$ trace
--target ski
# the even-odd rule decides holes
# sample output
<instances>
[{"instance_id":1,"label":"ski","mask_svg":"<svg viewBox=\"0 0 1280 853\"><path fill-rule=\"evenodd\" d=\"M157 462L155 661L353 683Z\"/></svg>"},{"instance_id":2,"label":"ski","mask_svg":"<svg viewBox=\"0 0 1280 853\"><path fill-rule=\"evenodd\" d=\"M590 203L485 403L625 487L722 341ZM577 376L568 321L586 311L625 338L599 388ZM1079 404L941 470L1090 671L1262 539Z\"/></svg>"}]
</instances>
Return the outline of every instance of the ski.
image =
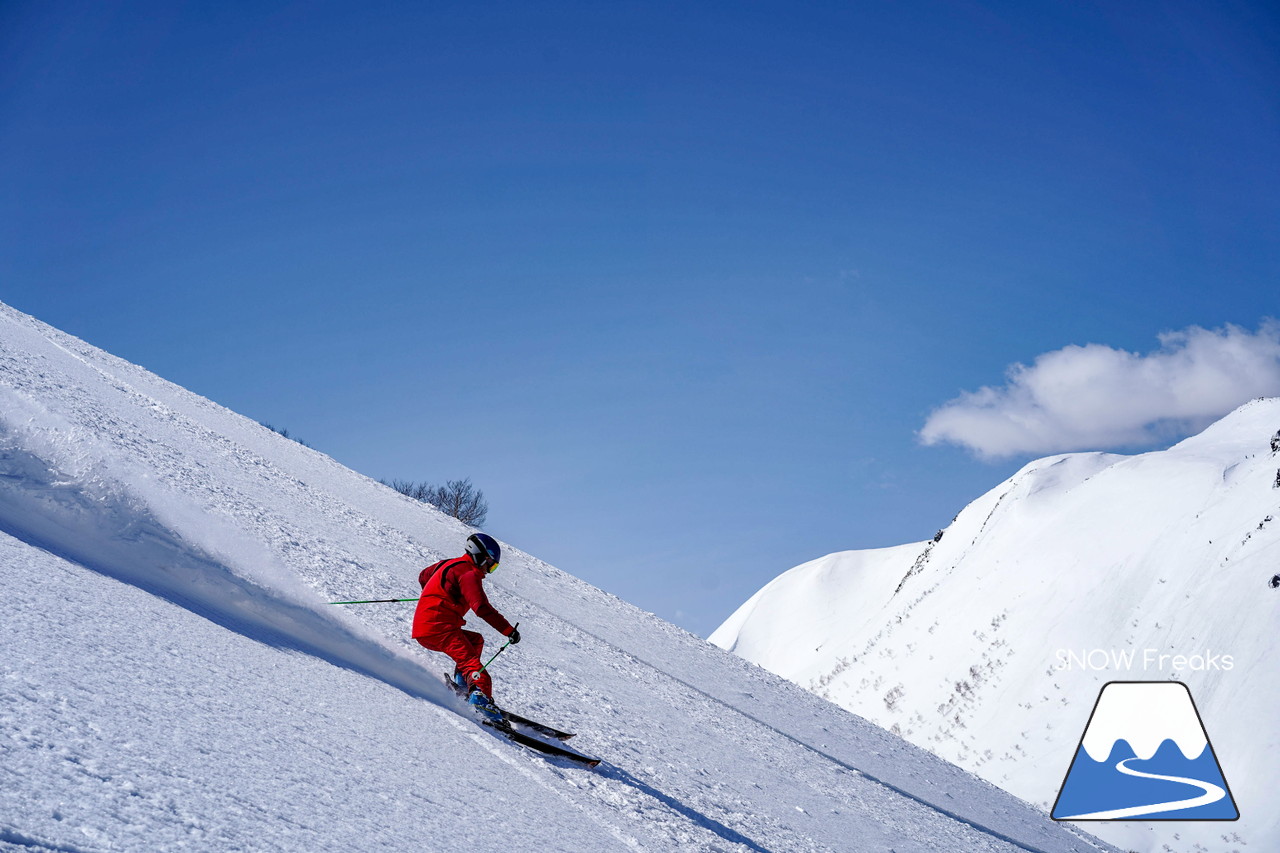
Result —
<instances>
[{"instance_id":1,"label":"ski","mask_svg":"<svg viewBox=\"0 0 1280 853\"><path fill-rule=\"evenodd\" d=\"M529 729L533 734L543 737L548 737L563 741L567 740L575 736L575 733L564 731L504 709L498 708L506 722L515 726ZM444 678L446 683L459 698L466 698L462 689L454 682L449 674L445 674Z\"/></svg>"},{"instance_id":2,"label":"ski","mask_svg":"<svg viewBox=\"0 0 1280 853\"><path fill-rule=\"evenodd\" d=\"M592 757L560 745L549 743L515 729L505 721L498 721L480 720L481 724L493 729L508 739L517 744L551 756L563 758L588 767L596 767L602 759Z\"/></svg>"},{"instance_id":3,"label":"ski","mask_svg":"<svg viewBox=\"0 0 1280 853\"><path fill-rule=\"evenodd\" d=\"M550 737L561 741L565 741L575 736L575 733L567 732L560 730L542 723L537 722L515 713L499 708L505 720L511 724L530 729L535 733L544 737Z\"/></svg>"}]
</instances>

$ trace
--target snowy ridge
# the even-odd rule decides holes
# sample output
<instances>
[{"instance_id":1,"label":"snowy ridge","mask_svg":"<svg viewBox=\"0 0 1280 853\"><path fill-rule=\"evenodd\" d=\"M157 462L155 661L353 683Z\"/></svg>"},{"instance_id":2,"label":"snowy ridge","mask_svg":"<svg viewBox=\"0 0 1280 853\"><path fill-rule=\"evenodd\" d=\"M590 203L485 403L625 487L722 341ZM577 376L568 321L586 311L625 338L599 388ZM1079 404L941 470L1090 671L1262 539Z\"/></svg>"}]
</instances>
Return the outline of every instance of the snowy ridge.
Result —
<instances>
[{"instance_id":1,"label":"snowy ridge","mask_svg":"<svg viewBox=\"0 0 1280 853\"><path fill-rule=\"evenodd\" d=\"M820 678L830 651L866 630L876 611L875 606L851 610L845 605L849 600L887 605L902 574L901 568L927 553L931 543L921 542L884 549L841 552L795 567L766 586L741 607L721 626L713 637L732 637L732 642L724 648L769 669L791 665ZM774 611L802 614L787 633L742 631L759 607L763 612ZM825 594L817 597L807 594L813 588L823 589Z\"/></svg>"},{"instance_id":2,"label":"snowy ridge","mask_svg":"<svg viewBox=\"0 0 1280 853\"><path fill-rule=\"evenodd\" d=\"M785 573L756 595L713 634L710 639L1046 808L1052 803L1099 691L1106 681L1180 680L1189 686L1240 808L1241 820L1226 827L1209 823L1175 825L1097 824L1089 829L1129 850L1171 851L1280 849L1280 822L1268 797L1280 784L1280 728L1272 709L1280 690L1280 638L1274 630L1280 593L1269 586L1280 552L1280 453L1271 447L1280 426L1280 398L1248 402L1201 433L1163 451L1131 456L1096 453L1067 454L1036 460L962 510L937 542L826 556ZM808 613L841 612L845 621L839 631L813 632ZM1185 733L1178 746L1190 756L1199 740ZM1153 743L1128 736L1137 751L1152 752Z\"/></svg>"},{"instance_id":3,"label":"snowy ridge","mask_svg":"<svg viewBox=\"0 0 1280 853\"><path fill-rule=\"evenodd\" d=\"M0 667L0 847L87 851L175 849L370 850L432 849L862 851L1084 851L1112 849L945 762L512 547L504 546L503 569L490 579L494 604L520 623L526 641L503 656L496 674L497 698L514 709L579 732L575 743L606 761L593 773L520 750L475 725L438 680L445 662L406 638L412 605L336 609L322 602L342 597L412 595L421 565L460 550L467 528L294 442L5 306L0 306L0 568L8 598Z\"/></svg>"}]
</instances>

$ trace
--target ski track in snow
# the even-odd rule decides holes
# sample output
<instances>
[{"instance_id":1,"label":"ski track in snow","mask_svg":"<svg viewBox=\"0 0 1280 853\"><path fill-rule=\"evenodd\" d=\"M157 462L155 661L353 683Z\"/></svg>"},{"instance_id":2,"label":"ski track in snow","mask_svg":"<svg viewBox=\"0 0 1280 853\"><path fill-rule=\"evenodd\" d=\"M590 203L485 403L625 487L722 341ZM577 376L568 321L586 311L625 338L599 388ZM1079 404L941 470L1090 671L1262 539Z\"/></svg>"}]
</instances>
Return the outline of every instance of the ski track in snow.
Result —
<instances>
[{"instance_id":1,"label":"ski track in snow","mask_svg":"<svg viewBox=\"0 0 1280 853\"><path fill-rule=\"evenodd\" d=\"M464 717L434 673L443 663L405 637L412 604L331 609L322 602L359 592L413 593L419 567L459 549L467 528L249 421L0 305L0 564L8 601L0 662L0 843L24 850L488 850L1007 851L1111 850L952 767L675 628L511 548L490 592L499 608L522 623L525 642L505 655L496 678L499 703L579 732L581 748L605 759L596 772L520 750Z\"/></svg>"},{"instance_id":2,"label":"ski track in snow","mask_svg":"<svg viewBox=\"0 0 1280 853\"><path fill-rule=\"evenodd\" d=\"M722 708L724 712L740 715L748 720L765 728L777 736L888 789L956 821L969 825L980 832L990 835L1023 850L1035 851L1023 843L1003 833L964 816L848 764L823 750L795 737L707 692L664 671L662 667L636 657L637 662L676 681L691 693L696 693ZM584 631L598 642L604 643L603 639Z\"/></svg>"}]
</instances>

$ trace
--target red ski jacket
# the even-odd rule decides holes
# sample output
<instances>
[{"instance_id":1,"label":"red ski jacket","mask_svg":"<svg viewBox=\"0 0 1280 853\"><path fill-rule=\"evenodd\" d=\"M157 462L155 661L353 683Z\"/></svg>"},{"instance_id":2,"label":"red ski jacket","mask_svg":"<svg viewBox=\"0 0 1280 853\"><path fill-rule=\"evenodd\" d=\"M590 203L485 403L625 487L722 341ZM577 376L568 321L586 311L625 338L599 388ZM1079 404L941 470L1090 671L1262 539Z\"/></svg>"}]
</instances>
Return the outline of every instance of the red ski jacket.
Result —
<instances>
[{"instance_id":1,"label":"red ski jacket","mask_svg":"<svg viewBox=\"0 0 1280 853\"><path fill-rule=\"evenodd\" d=\"M412 632L413 639L460 628L469 609L504 636L509 636L514 628L489 602L481 584L485 574L470 557L465 556L443 560L423 569L418 578L423 590L415 611Z\"/></svg>"}]
</instances>

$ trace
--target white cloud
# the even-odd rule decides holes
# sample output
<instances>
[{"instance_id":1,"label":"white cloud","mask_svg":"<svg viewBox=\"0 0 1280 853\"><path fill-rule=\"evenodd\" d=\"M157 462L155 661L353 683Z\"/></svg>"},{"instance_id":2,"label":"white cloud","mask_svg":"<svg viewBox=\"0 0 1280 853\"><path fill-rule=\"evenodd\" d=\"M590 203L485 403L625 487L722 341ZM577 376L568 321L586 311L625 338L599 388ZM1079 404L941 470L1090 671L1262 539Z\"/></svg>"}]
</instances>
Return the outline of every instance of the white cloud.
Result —
<instances>
[{"instance_id":1,"label":"white cloud","mask_svg":"<svg viewBox=\"0 0 1280 853\"><path fill-rule=\"evenodd\" d=\"M1195 326L1159 335L1160 347L1144 356L1100 344L1074 345L1039 355L1031 366L1016 363L1007 372L1008 381L1001 387L987 387L960 395L932 412L918 435L924 444L952 443L965 446L984 458L1149 445L1179 434L1195 432L1253 397L1280 395L1280 322L1268 318L1255 334L1232 324L1214 331Z\"/></svg>"}]
</instances>

